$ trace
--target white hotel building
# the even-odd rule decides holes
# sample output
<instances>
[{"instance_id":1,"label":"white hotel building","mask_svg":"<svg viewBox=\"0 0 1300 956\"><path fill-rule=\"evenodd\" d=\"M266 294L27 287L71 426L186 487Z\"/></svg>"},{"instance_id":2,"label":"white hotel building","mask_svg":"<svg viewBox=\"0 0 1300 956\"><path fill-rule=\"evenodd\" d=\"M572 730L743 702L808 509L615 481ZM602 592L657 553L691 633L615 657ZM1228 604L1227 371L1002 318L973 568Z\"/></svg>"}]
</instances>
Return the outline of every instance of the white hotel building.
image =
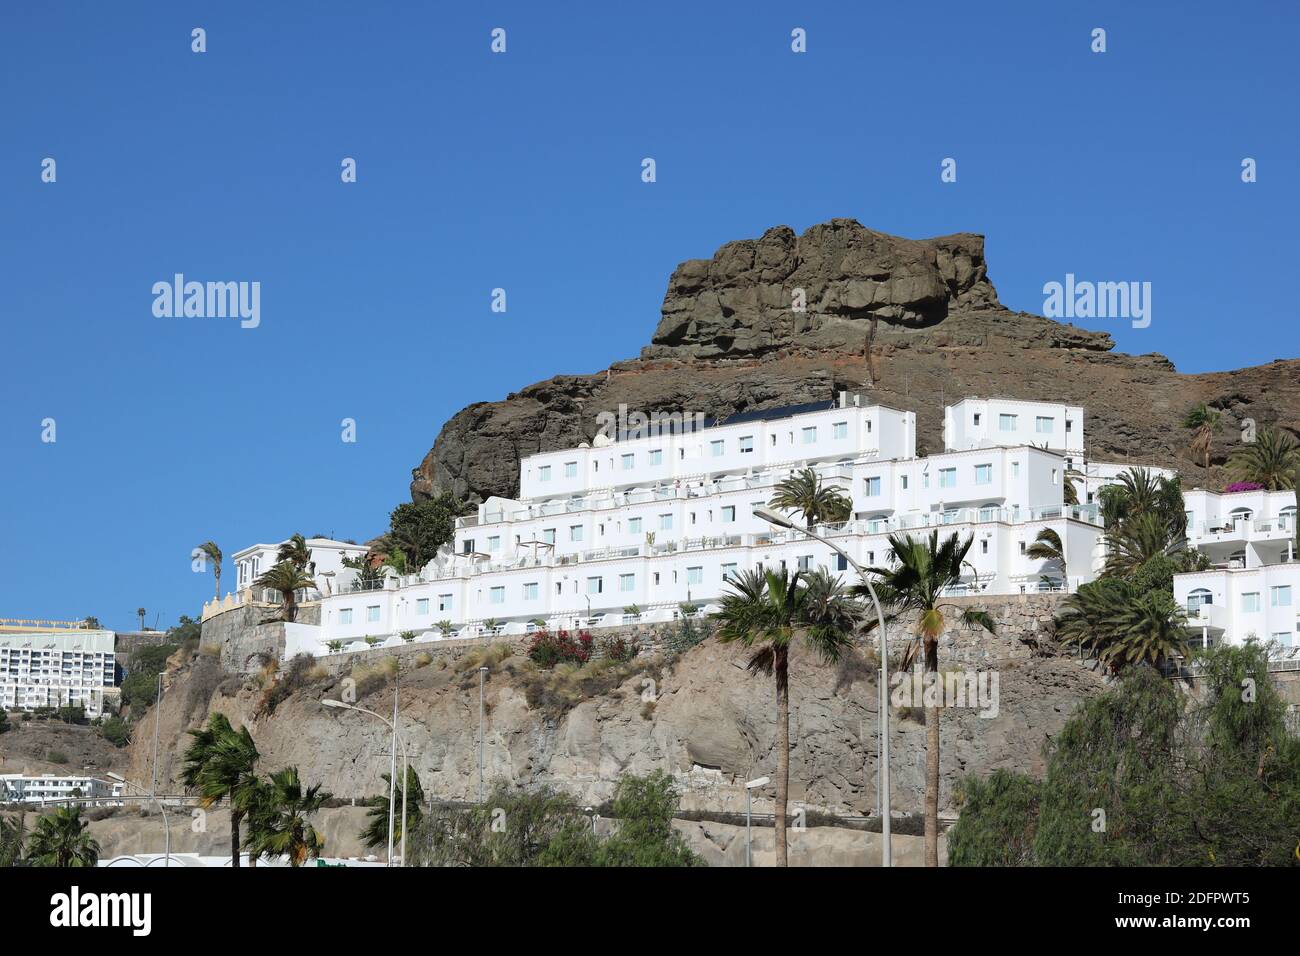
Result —
<instances>
[{"instance_id":1,"label":"white hotel building","mask_svg":"<svg viewBox=\"0 0 1300 956\"><path fill-rule=\"evenodd\" d=\"M125 784L87 776L51 774L45 775L0 774L0 803L42 803L46 801L64 801L77 798L94 799L98 800L118 798L123 795Z\"/></svg>"},{"instance_id":2,"label":"white hotel building","mask_svg":"<svg viewBox=\"0 0 1300 956\"><path fill-rule=\"evenodd\" d=\"M365 638L395 645L408 630L420 641L440 639L439 622L450 622L453 637L475 636L489 629L520 634L543 625L554 628L671 620L683 602L706 608L721 599L729 576L756 566L847 571L843 558L800 533L775 529L752 514L792 472L809 466L852 498L853 512L846 524L819 528L865 566L886 561L890 533L956 532L974 539L959 592L1013 594L1074 588L1098 574L1104 557L1095 489L1128 466L1083 462L1083 408L1052 403L968 399L946 409L944 453L917 458L914 415L842 395L834 402L757 411L660 434L625 434L522 459L518 499L490 498L457 523L454 544L416 574L389 577L376 589L356 590L355 571L339 570L335 587L320 597L321 624L289 626L287 654L366 647ZM1045 527L1057 531L1066 551L1065 565L1027 558L1026 549ZM1063 504L1064 482L1074 480L1081 505Z\"/></svg>"},{"instance_id":3,"label":"white hotel building","mask_svg":"<svg viewBox=\"0 0 1300 956\"><path fill-rule=\"evenodd\" d=\"M103 713L105 700L115 698L117 693L114 649L115 635L112 631L71 630L62 632L0 633L0 706L7 710L32 710L41 707L83 706L86 718L94 719Z\"/></svg>"}]
</instances>

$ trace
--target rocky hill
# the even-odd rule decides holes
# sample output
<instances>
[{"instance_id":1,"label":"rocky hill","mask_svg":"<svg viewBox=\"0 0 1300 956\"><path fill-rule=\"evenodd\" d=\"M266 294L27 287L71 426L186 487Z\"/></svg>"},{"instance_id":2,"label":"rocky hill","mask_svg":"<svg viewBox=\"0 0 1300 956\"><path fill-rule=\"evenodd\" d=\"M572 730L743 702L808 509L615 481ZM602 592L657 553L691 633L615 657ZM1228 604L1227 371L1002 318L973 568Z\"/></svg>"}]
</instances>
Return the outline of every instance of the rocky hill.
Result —
<instances>
[{"instance_id":1,"label":"rocky hill","mask_svg":"<svg viewBox=\"0 0 1300 956\"><path fill-rule=\"evenodd\" d=\"M448 490L472 500L517 494L519 457L589 441L598 428L597 416L625 404L629 410L698 413L717 416L787 404L830 399L839 390L863 392L864 399L918 412L918 441L924 451L942 451L942 406L970 394L1071 402L1085 406L1090 456L1174 466L1196 482L1217 482L1246 417L1300 434L1300 358L1229 372L1183 375L1163 356L1116 353L1110 335L1003 308L988 274L982 236L965 233L919 241L877 233L852 220L836 219L797 235L786 226L772 228L759 238L726 243L711 258L685 261L671 275L654 335L639 357L590 375L562 375L527 387L499 402L471 404L447 422L410 482L413 499ZM1203 400L1228 413L1212 452L1210 475L1189 455L1180 421L1189 406ZM791 308L800 289L806 310Z\"/></svg>"}]
</instances>

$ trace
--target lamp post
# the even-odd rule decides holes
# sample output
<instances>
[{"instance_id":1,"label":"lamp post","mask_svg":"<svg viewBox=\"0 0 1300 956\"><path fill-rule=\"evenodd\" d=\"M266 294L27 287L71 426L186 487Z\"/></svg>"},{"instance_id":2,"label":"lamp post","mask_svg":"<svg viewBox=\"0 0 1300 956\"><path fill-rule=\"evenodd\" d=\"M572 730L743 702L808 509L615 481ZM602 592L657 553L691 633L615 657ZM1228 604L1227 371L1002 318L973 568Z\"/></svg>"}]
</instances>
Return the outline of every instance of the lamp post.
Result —
<instances>
[{"instance_id":1,"label":"lamp post","mask_svg":"<svg viewBox=\"0 0 1300 956\"><path fill-rule=\"evenodd\" d=\"M478 791L480 805L484 802L485 797L484 790L484 718L485 714L484 691L484 683L488 670L487 665L479 666L480 700L479 727L478 754L479 786Z\"/></svg>"},{"instance_id":2,"label":"lamp post","mask_svg":"<svg viewBox=\"0 0 1300 956\"><path fill-rule=\"evenodd\" d=\"M170 868L170 828L167 813L163 804L153 792L147 792L142 788L132 783L119 774L109 771L105 775L127 787L137 791L142 795L148 796L158 807L163 818L165 833L165 866Z\"/></svg>"},{"instance_id":3,"label":"lamp post","mask_svg":"<svg viewBox=\"0 0 1300 956\"><path fill-rule=\"evenodd\" d=\"M329 699L322 700L323 706L359 712L375 718L391 729L393 742L391 746L393 770L390 774L390 802L387 857L390 867L392 862L395 794L395 773L396 747L400 745L403 757L402 808L403 821L400 850L402 858L402 867L406 865L407 799L408 781L409 775L408 768L409 758L404 739L397 731L396 725L397 713L397 704L395 695L394 716L392 721L371 710L337 700Z\"/></svg>"},{"instance_id":4,"label":"lamp post","mask_svg":"<svg viewBox=\"0 0 1300 956\"><path fill-rule=\"evenodd\" d=\"M889 756L888 663L888 648L884 613L873 584L863 568L843 549L826 538L796 524L788 518L769 509L760 507L753 510L753 514L772 525L801 533L824 544L839 555L852 567L867 590L875 607L879 630L880 675L879 680L879 725L880 799L882 823L882 867L892 867L891 812Z\"/></svg>"},{"instance_id":5,"label":"lamp post","mask_svg":"<svg viewBox=\"0 0 1300 956\"><path fill-rule=\"evenodd\" d=\"M753 790L767 785L771 779L765 776L745 783L746 799L746 867L752 867L752 830L751 826L752 806L752 794Z\"/></svg>"}]
</instances>

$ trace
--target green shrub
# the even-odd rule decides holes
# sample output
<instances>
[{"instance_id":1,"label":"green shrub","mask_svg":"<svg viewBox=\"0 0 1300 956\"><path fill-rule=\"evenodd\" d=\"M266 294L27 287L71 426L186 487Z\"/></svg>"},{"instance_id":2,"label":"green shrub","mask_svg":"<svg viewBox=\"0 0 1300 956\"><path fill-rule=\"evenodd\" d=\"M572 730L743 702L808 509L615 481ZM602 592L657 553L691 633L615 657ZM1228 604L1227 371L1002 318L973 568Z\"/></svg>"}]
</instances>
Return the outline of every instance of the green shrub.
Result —
<instances>
[{"instance_id":1,"label":"green shrub","mask_svg":"<svg viewBox=\"0 0 1300 956\"><path fill-rule=\"evenodd\" d=\"M131 739L131 732L127 722L116 716L111 716L103 721L100 730L103 737L111 743L120 748L128 745Z\"/></svg>"}]
</instances>

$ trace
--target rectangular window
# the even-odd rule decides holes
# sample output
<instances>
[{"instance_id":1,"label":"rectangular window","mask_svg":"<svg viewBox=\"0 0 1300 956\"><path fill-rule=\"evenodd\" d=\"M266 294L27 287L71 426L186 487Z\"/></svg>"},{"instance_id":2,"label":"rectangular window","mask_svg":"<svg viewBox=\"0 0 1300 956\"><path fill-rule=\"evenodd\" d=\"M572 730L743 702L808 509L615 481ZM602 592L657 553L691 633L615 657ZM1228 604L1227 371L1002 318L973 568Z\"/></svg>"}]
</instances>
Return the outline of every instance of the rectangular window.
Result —
<instances>
[{"instance_id":1,"label":"rectangular window","mask_svg":"<svg viewBox=\"0 0 1300 956\"><path fill-rule=\"evenodd\" d=\"M635 574L620 574L619 579L619 588L620 592L632 592L635 588Z\"/></svg>"},{"instance_id":2,"label":"rectangular window","mask_svg":"<svg viewBox=\"0 0 1300 956\"><path fill-rule=\"evenodd\" d=\"M453 598L452 594L442 594L438 596L438 611L443 612L451 611Z\"/></svg>"},{"instance_id":3,"label":"rectangular window","mask_svg":"<svg viewBox=\"0 0 1300 956\"><path fill-rule=\"evenodd\" d=\"M742 454L751 453L754 451L753 436L744 436L739 439L739 450Z\"/></svg>"},{"instance_id":4,"label":"rectangular window","mask_svg":"<svg viewBox=\"0 0 1300 956\"><path fill-rule=\"evenodd\" d=\"M837 553L835 556L836 565L836 570L841 571L846 571L848 568L848 563L846 559L843 555Z\"/></svg>"},{"instance_id":5,"label":"rectangular window","mask_svg":"<svg viewBox=\"0 0 1300 956\"><path fill-rule=\"evenodd\" d=\"M523 599L527 601L537 600L539 596L539 584L535 582L531 582L523 584Z\"/></svg>"},{"instance_id":6,"label":"rectangular window","mask_svg":"<svg viewBox=\"0 0 1300 956\"><path fill-rule=\"evenodd\" d=\"M488 548L489 552L495 552L500 550L500 536L490 536L488 539Z\"/></svg>"},{"instance_id":7,"label":"rectangular window","mask_svg":"<svg viewBox=\"0 0 1300 956\"><path fill-rule=\"evenodd\" d=\"M1246 592L1241 595L1241 610L1246 613L1257 612L1260 610L1260 593L1256 592Z\"/></svg>"},{"instance_id":8,"label":"rectangular window","mask_svg":"<svg viewBox=\"0 0 1300 956\"><path fill-rule=\"evenodd\" d=\"M378 622L380 619L380 606L367 606L367 622Z\"/></svg>"},{"instance_id":9,"label":"rectangular window","mask_svg":"<svg viewBox=\"0 0 1300 956\"><path fill-rule=\"evenodd\" d=\"M1290 607L1292 602L1291 593L1291 588L1288 584L1281 586L1275 586L1270 588L1271 606L1276 607Z\"/></svg>"},{"instance_id":10,"label":"rectangular window","mask_svg":"<svg viewBox=\"0 0 1300 956\"><path fill-rule=\"evenodd\" d=\"M881 495L881 478L877 476L864 479L864 497L875 497Z\"/></svg>"},{"instance_id":11,"label":"rectangular window","mask_svg":"<svg viewBox=\"0 0 1300 956\"><path fill-rule=\"evenodd\" d=\"M736 577L737 571L737 564L733 563L726 563L721 566L721 575L724 582L729 581Z\"/></svg>"},{"instance_id":12,"label":"rectangular window","mask_svg":"<svg viewBox=\"0 0 1300 956\"><path fill-rule=\"evenodd\" d=\"M491 605L504 604L505 596L505 590L504 586L494 586L489 589L489 599Z\"/></svg>"},{"instance_id":13,"label":"rectangular window","mask_svg":"<svg viewBox=\"0 0 1300 956\"><path fill-rule=\"evenodd\" d=\"M833 439L839 440L848 438L848 422L839 422L833 424Z\"/></svg>"},{"instance_id":14,"label":"rectangular window","mask_svg":"<svg viewBox=\"0 0 1300 956\"><path fill-rule=\"evenodd\" d=\"M900 476L901 486L900 484L902 490L908 490L908 477L909 476L905 475Z\"/></svg>"},{"instance_id":15,"label":"rectangular window","mask_svg":"<svg viewBox=\"0 0 1300 956\"><path fill-rule=\"evenodd\" d=\"M353 610L350 608L346 608L339 611L339 623L342 625L351 625L353 618Z\"/></svg>"},{"instance_id":16,"label":"rectangular window","mask_svg":"<svg viewBox=\"0 0 1300 956\"><path fill-rule=\"evenodd\" d=\"M659 517L659 530L671 530L673 526L673 515L671 514L661 514Z\"/></svg>"},{"instance_id":17,"label":"rectangular window","mask_svg":"<svg viewBox=\"0 0 1300 956\"><path fill-rule=\"evenodd\" d=\"M689 585L702 583L703 579L703 566L687 567L687 578L686 583Z\"/></svg>"},{"instance_id":18,"label":"rectangular window","mask_svg":"<svg viewBox=\"0 0 1300 956\"><path fill-rule=\"evenodd\" d=\"M981 413L973 413L973 424L976 428L980 425L981 419Z\"/></svg>"},{"instance_id":19,"label":"rectangular window","mask_svg":"<svg viewBox=\"0 0 1300 956\"><path fill-rule=\"evenodd\" d=\"M1002 432L1012 432L1016 431L1017 425L1017 416L1014 414L1004 414L999 414L999 430Z\"/></svg>"},{"instance_id":20,"label":"rectangular window","mask_svg":"<svg viewBox=\"0 0 1300 956\"><path fill-rule=\"evenodd\" d=\"M662 456L663 454L661 449L658 449L649 451L649 465L654 466L662 465Z\"/></svg>"},{"instance_id":21,"label":"rectangular window","mask_svg":"<svg viewBox=\"0 0 1300 956\"><path fill-rule=\"evenodd\" d=\"M975 484L980 485L991 484L992 478L992 464L981 464L975 466Z\"/></svg>"},{"instance_id":22,"label":"rectangular window","mask_svg":"<svg viewBox=\"0 0 1300 956\"><path fill-rule=\"evenodd\" d=\"M1272 641L1276 642L1279 646L1289 648L1292 644L1292 635L1288 632L1276 632L1271 635Z\"/></svg>"},{"instance_id":23,"label":"rectangular window","mask_svg":"<svg viewBox=\"0 0 1300 956\"><path fill-rule=\"evenodd\" d=\"M802 430L802 443L806 445L813 444L816 442L817 436L817 431L816 427L804 427Z\"/></svg>"},{"instance_id":24,"label":"rectangular window","mask_svg":"<svg viewBox=\"0 0 1300 956\"><path fill-rule=\"evenodd\" d=\"M583 525L575 525L569 527L569 540L572 542L581 542L583 539Z\"/></svg>"},{"instance_id":25,"label":"rectangular window","mask_svg":"<svg viewBox=\"0 0 1300 956\"><path fill-rule=\"evenodd\" d=\"M1041 434L1051 434L1054 430L1054 419L1046 416L1037 416L1035 420L1035 432Z\"/></svg>"},{"instance_id":26,"label":"rectangular window","mask_svg":"<svg viewBox=\"0 0 1300 956\"><path fill-rule=\"evenodd\" d=\"M710 442L711 455L714 457L719 457L723 455L724 451L724 440L714 440Z\"/></svg>"},{"instance_id":27,"label":"rectangular window","mask_svg":"<svg viewBox=\"0 0 1300 956\"><path fill-rule=\"evenodd\" d=\"M622 470L631 470L634 468L635 460L635 455L630 453L621 455L621 460Z\"/></svg>"},{"instance_id":28,"label":"rectangular window","mask_svg":"<svg viewBox=\"0 0 1300 956\"><path fill-rule=\"evenodd\" d=\"M813 555L802 555L798 557L798 570L803 571L811 571L812 567Z\"/></svg>"},{"instance_id":29,"label":"rectangular window","mask_svg":"<svg viewBox=\"0 0 1300 956\"><path fill-rule=\"evenodd\" d=\"M587 594L599 594L603 592L603 578L599 576L587 577Z\"/></svg>"},{"instance_id":30,"label":"rectangular window","mask_svg":"<svg viewBox=\"0 0 1300 956\"><path fill-rule=\"evenodd\" d=\"M1019 462L1011 462L1011 477L1016 480L1019 476L1019 472L1020 468Z\"/></svg>"},{"instance_id":31,"label":"rectangular window","mask_svg":"<svg viewBox=\"0 0 1300 956\"><path fill-rule=\"evenodd\" d=\"M428 598L419 598L416 603L416 614L422 616L429 614L429 606L430 602Z\"/></svg>"},{"instance_id":32,"label":"rectangular window","mask_svg":"<svg viewBox=\"0 0 1300 956\"><path fill-rule=\"evenodd\" d=\"M947 468L945 469L940 469L938 473L939 479L938 487L943 488L952 488L956 487L956 468Z\"/></svg>"},{"instance_id":33,"label":"rectangular window","mask_svg":"<svg viewBox=\"0 0 1300 956\"><path fill-rule=\"evenodd\" d=\"M540 466L538 472L539 481L544 482L549 482L551 479L551 466L547 465L548 466Z\"/></svg>"},{"instance_id":34,"label":"rectangular window","mask_svg":"<svg viewBox=\"0 0 1300 956\"><path fill-rule=\"evenodd\" d=\"M721 508L721 521L724 523L732 523L735 521L736 509L734 506L725 506Z\"/></svg>"},{"instance_id":35,"label":"rectangular window","mask_svg":"<svg viewBox=\"0 0 1300 956\"><path fill-rule=\"evenodd\" d=\"M986 539L982 539L980 543L981 545L981 554L989 554L989 541Z\"/></svg>"},{"instance_id":36,"label":"rectangular window","mask_svg":"<svg viewBox=\"0 0 1300 956\"><path fill-rule=\"evenodd\" d=\"M566 478L577 478L577 461L574 462L568 462L564 464Z\"/></svg>"},{"instance_id":37,"label":"rectangular window","mask_svg":"<svg viewBox=\"0 0 1300 956\"><path fill-rule=\"evenodd\" d=\"M638 517L629 519L628 524L628 532L634 534L640 534L642 530L642 519Z\"/></svg>"}]
</instances>

